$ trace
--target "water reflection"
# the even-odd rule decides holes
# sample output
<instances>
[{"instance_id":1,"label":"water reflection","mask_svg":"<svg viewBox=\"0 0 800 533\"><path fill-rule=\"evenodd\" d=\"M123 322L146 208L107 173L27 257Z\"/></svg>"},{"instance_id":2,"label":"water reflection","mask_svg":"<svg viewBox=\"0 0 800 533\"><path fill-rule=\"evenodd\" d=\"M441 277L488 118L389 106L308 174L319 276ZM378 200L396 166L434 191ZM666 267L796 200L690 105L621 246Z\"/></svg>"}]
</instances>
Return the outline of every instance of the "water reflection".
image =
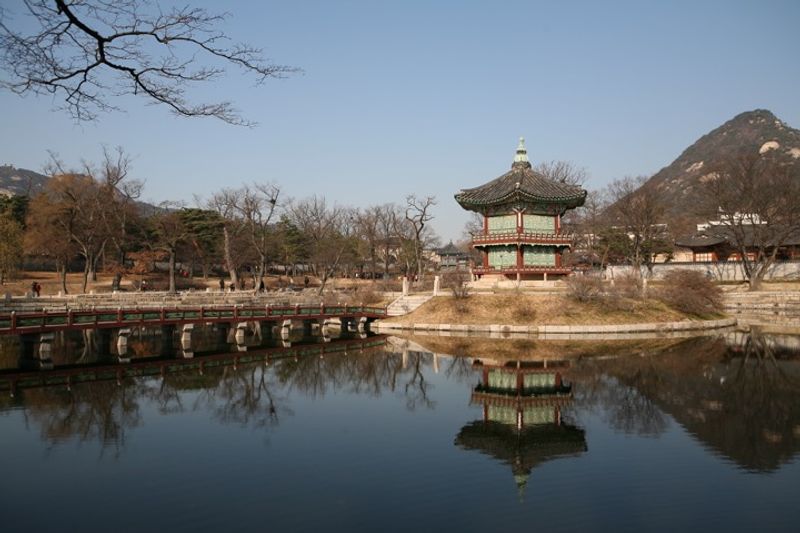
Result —
<instances>
[{"instance_id":1,"label":"water reflection","mask_svg":"<svg viewBox=\"0 0 800 533\"><path fill-rule=\"evenodd\" d=\"M481 408L478 421L465 414L455 441L460 448L479 451L510 467L521 490L536 466L552 459L586 453L592 439L584 420L596 414L612 431L653 438L662 437L675 422L703 446L741 468L752 472L774 472L795 458L800 448L800 344L797 337L734 333L713 337L646 343L604 345L600 354L596 343L561 345L547 341L526 342L523 354L518 340L507 350L496 340L494 356L486 355L492 347L482 340L458 339L454 357L437 339L434 351L425 347L426 339L356 338L298 331L290 338L258 324L184 328L150 328L65 332L30 338L0 337L0 387L8 387L0 399L0 410L19 409L47 443L69 440L95 441L118 450L124 447L128 433L140 426L148 408L162 415L203 412L216 422L274 431L285 417L304 416L295 406L299 398L324 398L328 393L397 398L408 412L433 411L448 397L438 390L447 382L463 392L463 405Z\"/></svg>"},{"instance_id":2,"label":"water reflection","mask_svg":"<svg viewBox=\"0 0 800 533\"><path fill-rule=\"evenodd\" d=\"M670 348L636 357L621 357L602 361L582 360L574 378L582 383L576 400L585 407L602 407L609 416L609 424L623 431L656 436L665 431L669 416L712 451L748 471L773 472L794 458L800 448L800 353L796 337L765 336L756 331L749 334L734 333L711 340L691 339Z\"/></svg>"},{"instance_id":3,"label":"water reflection","mask_svg":"<svg viewBox=\"0 0 800 533\"><path fill-rule=\"evenodd\" d=\"M510 466L521 498L532 470L539 464L561 457L574 456L586 451L587 447L583 430L562 420L562 408L572 401L572 385L564 381L562 372L570 366L569 361L513 361L503 362L490 359L476 358L473 363L474 368L481 373L481 380L471 395L471 403L482 406L483 420L471 422L461 429L455 441L458 446L467 450L475 450L492 457Z\"/></svg>"}]
</instances>

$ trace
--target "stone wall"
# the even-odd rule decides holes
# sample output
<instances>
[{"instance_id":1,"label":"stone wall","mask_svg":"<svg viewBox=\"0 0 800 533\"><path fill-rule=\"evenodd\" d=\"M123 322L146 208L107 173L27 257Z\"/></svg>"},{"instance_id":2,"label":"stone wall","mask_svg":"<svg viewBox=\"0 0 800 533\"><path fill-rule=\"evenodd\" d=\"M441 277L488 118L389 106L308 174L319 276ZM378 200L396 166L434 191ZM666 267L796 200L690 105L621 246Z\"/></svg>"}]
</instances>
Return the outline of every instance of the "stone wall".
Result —
<instances>
[{"instance_id":1,"label":"stone wall","mask_svg":"<svg viewBox=\"0 0 800 533\"><path fill-rule=\"evenodd\" d=\"M679 269L692 270L706 274L719 281L745 281L741 263L737 262L715 263L672 262L668 263L659 263L653 266L653 278L660 279L668 272ZM765 276L765 280L800 280L800 261L783 261L774 264ZM626 265L614 265L607 268L605 274L606 279L611 279L615 277L633 272L633 267Z\"/></svg>"}]
</instances>

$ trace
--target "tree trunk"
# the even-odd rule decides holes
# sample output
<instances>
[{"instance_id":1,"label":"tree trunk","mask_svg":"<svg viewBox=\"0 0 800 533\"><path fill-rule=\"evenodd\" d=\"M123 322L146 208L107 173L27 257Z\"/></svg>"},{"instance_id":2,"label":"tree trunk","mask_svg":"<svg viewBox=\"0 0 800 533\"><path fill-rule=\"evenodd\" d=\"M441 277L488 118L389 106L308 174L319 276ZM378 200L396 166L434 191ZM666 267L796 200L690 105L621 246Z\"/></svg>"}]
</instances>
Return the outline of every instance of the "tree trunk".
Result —
<instances>
[{"instance_id":1,"label":"tree trunk","mask_svg":"<svg viewBox=\"0 0 800 533\"><path fill-rule=\"evenodd\" d=\"M169 252L169 293L174 294L176 291L175 266L176 262L176 257L175 250L171 249Z\"/></svg>"},{"instance_id":2,"label":"tree trunk","mask_svg":"<svg viewBox=\"0 0 800 533\"><path fill-rule=\"evenodd\" d=\"M67 272L66 262L57 265L57 269L59 270L61 286L64 295L68 294L66 282Z\"/></svg>"},{"instance_id":3,"label":"tree trunk","mask_svg":"<svg viewBox=\"0 0 800 533\"><path fill-rule=\"evenodd\" d=\"M89 266L89 262L87 261L84 266L82 285L82 293L86 294L88 283L90 270Z\"/></svg>"},{"instance_id":4,"label":"tree trunk","mask_svg":"<svg viewBox=\"0 0 800 533\"><path fill-rule=\"evenodd\" d=\"M227 226L223 226L223 231L224 257L226 265L226 269L228 270L231 280L231 284L238 289L239 287L239 281L237 272L234 265L231 249L231 243L230 234Z\"/></svg>"}]
</instances>

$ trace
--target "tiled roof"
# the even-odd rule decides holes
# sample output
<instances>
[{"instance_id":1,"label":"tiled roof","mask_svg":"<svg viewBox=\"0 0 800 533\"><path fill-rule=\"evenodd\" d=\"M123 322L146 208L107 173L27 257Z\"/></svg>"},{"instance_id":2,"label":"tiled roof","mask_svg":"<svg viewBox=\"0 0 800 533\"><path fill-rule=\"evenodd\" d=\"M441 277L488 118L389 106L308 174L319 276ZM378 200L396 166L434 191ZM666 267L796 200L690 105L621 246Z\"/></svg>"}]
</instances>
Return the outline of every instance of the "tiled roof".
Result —
<instances>
[{"instance_id":1,"label":"tiled roof","mask_svg":"<svg viewBox=\"0 0 800 533\"><path fill-rule=\"evenodd\" d=\"M548 179L532 169L530 162L526 161L518 161L513 164L510 171L495 179L481 186L460 191L454 198L463 208L479 211L482 207L486 207L518 202L529 203L557 203L569 208L573 208L583 205L587 192L580 187L565 184Z\"/></svg>"}]
</instances>

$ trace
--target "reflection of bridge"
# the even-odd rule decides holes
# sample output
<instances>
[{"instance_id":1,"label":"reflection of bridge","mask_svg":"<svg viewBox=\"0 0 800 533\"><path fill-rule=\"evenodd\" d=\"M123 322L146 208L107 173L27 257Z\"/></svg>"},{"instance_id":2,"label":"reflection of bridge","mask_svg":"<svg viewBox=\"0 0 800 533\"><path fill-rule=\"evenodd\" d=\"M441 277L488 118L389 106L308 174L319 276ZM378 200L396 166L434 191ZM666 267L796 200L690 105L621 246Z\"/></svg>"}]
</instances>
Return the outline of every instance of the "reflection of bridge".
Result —
<instances>
[{"instance_id":1,"label":"reflection of bridge","mask_svg":"<svg viewBox=\"0 0 800 533\"><path fill-rule=\"evenodd\" d=\"M47 332L67 329L108 328L138 326L251 321L282 322L285 328L292 320L307 323L339 320L344 328L351 323L362 325L386 316L386 309L381 307L319 304L321 305L288 305L256 307L231 306L221 307L124 309L68 310L0 314L0 334L22 334Z\"/></svg>"},{"instance_id":2,"label":"reflection of bridge","mask_svg":"<svg viewBox=\"0 0 800 533\"><path fill-rule=\"evenodd\" d=\"M206 368L226 366L257 362L269 362L274 359L293 358L312 356L321 356L384 345L387 339L383 335L361 339L342 338L321 344L298 345L287 348L281 346L270 348L255 349L245 352L230 352L202 355L190 359L156 356L137 359L122 363L115 362L88 364L71 364L48 370L28 371L10 370L0 371L0 390L8 390L13 395L17 389L57 386L70 386L74 384L93 381L114 381L121 382L124 378L133 377L160 376L196 369L202 374Z\"/></svg>"}]
</instances>

